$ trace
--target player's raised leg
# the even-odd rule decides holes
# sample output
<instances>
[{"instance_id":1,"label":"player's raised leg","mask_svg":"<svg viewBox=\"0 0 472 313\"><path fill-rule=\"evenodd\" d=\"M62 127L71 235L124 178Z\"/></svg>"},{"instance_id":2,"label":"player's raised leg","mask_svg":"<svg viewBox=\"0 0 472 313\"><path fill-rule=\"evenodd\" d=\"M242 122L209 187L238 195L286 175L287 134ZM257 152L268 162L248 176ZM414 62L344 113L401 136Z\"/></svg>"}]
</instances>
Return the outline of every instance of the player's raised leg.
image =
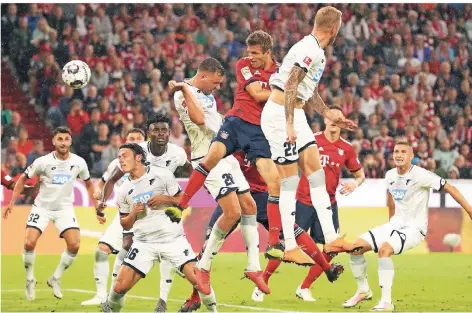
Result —
<instances>
[{"instance_id":1,"label":"player's raised leg","mask_svg":"<svg viewBox=\"0 0 472 313\"><path fill-rule=\"evenodd\" d=\"M31 301L35 299L35 292L36 280L34 275L35 249L38 240L42 233L39 229L27 226L25 233L25 238L23 254L22 255L23 259L24 267L26 271L26 292L25 290L26 299Z\"/></svg>"},{"instance_id":2,"label":"player's raised leg","mask_svg":"<svg viewBox=\"0 0 472 313\"><path fill-rule=\"evenodd\" d=\"M62 231L61 235L64 239L66 243L66 248L62 255L59 263L55 271L52 276L48 279L47 283L49 287L53 288L53 294L56 298L60 299L62 298L62 294L60 286L60 280L65 270L71 266L75 259L79 250L80 246L80 230L77 228L70 228Z\"/></svg>"}]
</instances>

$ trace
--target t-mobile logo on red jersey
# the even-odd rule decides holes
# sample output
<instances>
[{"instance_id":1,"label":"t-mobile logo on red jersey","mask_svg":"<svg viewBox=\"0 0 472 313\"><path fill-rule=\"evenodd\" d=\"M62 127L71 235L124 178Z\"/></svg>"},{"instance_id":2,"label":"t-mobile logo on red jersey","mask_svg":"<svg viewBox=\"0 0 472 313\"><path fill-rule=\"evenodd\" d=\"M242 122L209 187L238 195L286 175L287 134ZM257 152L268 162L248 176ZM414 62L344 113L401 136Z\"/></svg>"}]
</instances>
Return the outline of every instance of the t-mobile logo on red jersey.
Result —
<instances>
[{"instance_id":1,"label":"t-mobile logo on red jersey","mask_svg":"<svg viewBox=\"0 0 472 313\"><path fill-rule=\"evenodd\" d=\"M330 159L328 155L320 154L320 158L321 164L324 168L327 164L329 164Z\"/></svg>"}]
</instances>

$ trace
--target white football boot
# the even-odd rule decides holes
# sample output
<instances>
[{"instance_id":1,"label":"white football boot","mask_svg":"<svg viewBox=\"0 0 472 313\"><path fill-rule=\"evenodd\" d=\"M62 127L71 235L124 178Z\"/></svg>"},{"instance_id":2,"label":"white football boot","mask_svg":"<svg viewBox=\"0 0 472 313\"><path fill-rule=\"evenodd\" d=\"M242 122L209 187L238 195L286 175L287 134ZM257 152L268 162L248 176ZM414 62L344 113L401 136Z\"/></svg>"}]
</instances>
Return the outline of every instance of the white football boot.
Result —
<instances>
[{"instance_id":1,"label":"white football boot","mask_svg":"<svg viewBox=\"0 0 472 313\"><path fill-rule=\"evenodd\" d=\"M48 278L47 285L53 289L53 294L56 298L61 299L62 299L62 294L60 286L60 281L53 276L52 275L49 279Z\"/></svg>"},{"instance_id":2,"label":"white football boot","mask_svg":"<svg viewBox=\"0 0 472 313\"><path fill-rule=\"evenodd\" d=\"M264 293L256 287L253 292L252 295L252 300L256 302L263 302L264 297Z\"/></svg>"},{"instance_id":3,"label":"white football boot","mask_svg":"<svg viewBox=\"0 0 472 313\"><path fill-rule=\"evenodd\" d=\"M316 301L316 299L312 297L312 296L311 292L309 288L303 289L299 285L296 291L296 297L302 299L303 301L312 302Z\"/></svg>"},{"instance_id":4,"label":"white football boot","mask_svg":"<svg viewBox=\"0 0 472 313\"><path fill-rule=\"evenodd\" d=\"M33 278L33 280L27 280L26 283L26 288L25 292L26 298L28 301L31 301L35 299L35 293L36 279Z\"/></svg>"},{"instance_id":5,"label":"white football boot","mask_svg":"<svg viewBox=\"0 0 472 313\"><path fill-rule=\"evenodd\" d=\"M372 291L369 288L369 291L365 292L356 292L356 294L352 297L344 302L343 307L346 308L350 308L355 306L361 302L367 300L371 300L373 295Z\"/></svg>"},{"instance_id":6,"label":"white football boot","mask_svg":"<svg viewBox=\"0 0 472 313\"><path fill-rule=\"evenodd\" d=\"M369 311L387 312L392 312L394 311L394 307L393 303L384 302L382 301L378 301L380 302Z\"/></svg>"},{"instance_id":7,"label":"white football boot","mask_svg":"<svg viewBox=\"0 0 472 313\"><path fill-rule=\"evenodd\" d=\"M101 305L105 303L107 298L107 296L99 296L97 293L92 299L84 301L80 304L83 306L88 306Z\"/></svg>"}]
</instances>

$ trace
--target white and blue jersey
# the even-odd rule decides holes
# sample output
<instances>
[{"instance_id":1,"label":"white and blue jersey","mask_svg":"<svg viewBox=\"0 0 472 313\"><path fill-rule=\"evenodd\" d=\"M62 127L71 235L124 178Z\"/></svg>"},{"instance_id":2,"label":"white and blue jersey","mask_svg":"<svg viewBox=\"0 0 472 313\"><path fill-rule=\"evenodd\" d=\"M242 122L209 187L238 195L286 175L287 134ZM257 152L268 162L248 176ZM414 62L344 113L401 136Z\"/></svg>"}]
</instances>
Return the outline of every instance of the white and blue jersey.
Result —
<instances>
[{"instance_id":1,"label":"white and blue jersey","mask_svg":"<svg viewBox=\"0 0 472 313\"><path fill-rule=\"evenodd\" d=\"M161 243L170 242L176 238L184 234L181 223L173 223L166 215L163 210L151 210L147 205L148 200L154 195L159 195L176 196L180 191L180 187L172 172L164 168L151 166L146 168L146 173L138 179L132 180L128 179L121 185L118 195L118 204L120 214L129 214L133 209L134 203L143 203L145 206L145 211L138 216L136 221L133 226L134 235L136 239L142 242L157 243Z\"/></svg>"},{"instance_id":2,"label":"white and blue jersey","mask_svg":"<svg viewBox=\"0 0 472 313\"><path fill-rule=\"evenodd\" d=\"M27 178L31 178L38 175L40 186L38 195L35 199L34 205L49 210L56 211L72 207L74 201L73 182L78 178L85 180L91 179L87 165L84 159L72 153L67 160L60 160L55 155L55 151L48 154L37 159L24 171Z\"/></svg>"},{"instance_id":3,"label":"white and blue jersey","mask_svg":"<svg viewBox=\"0 0 472 313\"><path fill-rule=\"evenodd\" d=\"M395 204L395 214L389 222L397 228L404 227L412 227L420 230L426 235L428 223L428 205L431 188L435 190L441 190L447 182L444 179L437 175L423 168L412 165L409 171L403 175L398 174L397 168L389 170L386 174L385 179L388 191L393 197Z\"/></svg>"}]
</instances>

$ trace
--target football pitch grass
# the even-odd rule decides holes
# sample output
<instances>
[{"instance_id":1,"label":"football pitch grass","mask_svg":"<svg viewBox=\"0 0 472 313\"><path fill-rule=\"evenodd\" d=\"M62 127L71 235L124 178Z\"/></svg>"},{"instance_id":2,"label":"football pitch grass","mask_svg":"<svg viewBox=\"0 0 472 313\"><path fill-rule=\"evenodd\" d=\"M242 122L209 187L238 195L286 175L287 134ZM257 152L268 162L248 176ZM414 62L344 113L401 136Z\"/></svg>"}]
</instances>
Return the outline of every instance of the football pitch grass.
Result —
<instances>
[{"instance_id":1,"label":"football pitch grass","mask_svg":"<svg viewBox=\"0 0 472 313\"><path fill-rule=\"evenodd\" d=\"M216 293L219 312L276 312L287 311L296 312L369 311L380 298L380 289L378 285L377 258L371 252L367 257L369 264L369 282L374 293L373 301L362 302L358 307L351 309L342 309L342 302L352 296L356 289L356 283L350 272L348 255L343 255L334 259L345 266L345 271L337 282L330 284L323 275L312 287L312 292L317 302L305 302L295 297L295 290L305 276L307 269L287 264L281 265L270 281L271 295L265 297L264 302L258 304L250 299L254 286L248 279L241 280L246 260L246 254L222 253L215 258L212 273L212 285ZM436 253L438 254L408 254L394 257L395 273L393 295L396 311L410 312L415 311L437 312L442 311L470 311L472 307L470 292L472 288L472 256L465 254ZM2 255L1 290L1 312L101 312L101 307L82 307L79 303L92 297L95 289L93 274L94 257L90 254L80 254L75 262L65 273L62 279L63 300L56 300L45 282L53 272L59 260L60 255L37 255L35 263L35 275L38 282L36 300L26 302L24 293L25 273L20 255ZM122 312L153 312L159 293L159 273L157 264L146 278L142 280L129 293ZM167 306L169 312L176 312L191 292L191 288L187 282L176 275ZM267 264L261 255L262 266ZM199 311L207 311L203 306ZM111 266L114 257L109 259Z\"/></svg>"}]
</instances>

